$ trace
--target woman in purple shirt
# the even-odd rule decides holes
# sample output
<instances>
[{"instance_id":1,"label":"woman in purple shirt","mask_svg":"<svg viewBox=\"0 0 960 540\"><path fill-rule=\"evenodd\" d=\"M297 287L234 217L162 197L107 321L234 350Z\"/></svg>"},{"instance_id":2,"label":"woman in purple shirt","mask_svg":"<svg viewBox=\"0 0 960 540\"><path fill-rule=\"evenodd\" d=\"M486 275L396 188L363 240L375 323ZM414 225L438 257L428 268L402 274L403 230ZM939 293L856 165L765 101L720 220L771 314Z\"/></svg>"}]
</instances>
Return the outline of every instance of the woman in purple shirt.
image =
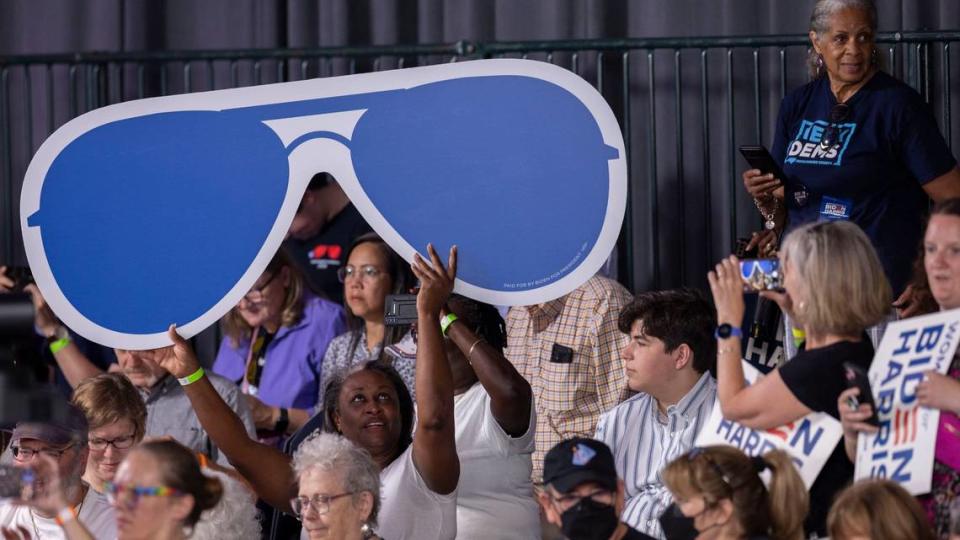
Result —
<instances>
[{"instance_id":1,"label":"woman in purple shirt","mask_svg":"<svg viewBox=\"0 0 960 540\"><path fill-rule=\"evenodd\" d=\"M221 321L224 337L212 370L236 382L244 393L252 410L255 425L261 438L273 440L294 432L310 418L312 409L317 403L322 360L331 340L345 331L344 313L340 307L311 293L305 286L303 278L281 250L274 257L249 292Z\"/></svg>"}]
</instances>

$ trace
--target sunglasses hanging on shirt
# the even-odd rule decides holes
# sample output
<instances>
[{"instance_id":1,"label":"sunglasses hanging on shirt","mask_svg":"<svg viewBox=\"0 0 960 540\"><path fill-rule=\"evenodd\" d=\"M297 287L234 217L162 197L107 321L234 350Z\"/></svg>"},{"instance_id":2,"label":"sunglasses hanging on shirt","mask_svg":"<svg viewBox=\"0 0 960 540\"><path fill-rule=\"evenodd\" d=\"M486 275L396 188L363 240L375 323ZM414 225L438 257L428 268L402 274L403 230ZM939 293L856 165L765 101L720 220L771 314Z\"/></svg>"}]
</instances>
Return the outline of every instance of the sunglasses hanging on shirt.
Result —
<instances>
[{"instance_id":1,"label":"sunglasses hanging on shirt","mask_svg":"<svg viewBox=\"0 0 960 540\"><path fill-rule=\"evenodd\" d=\"M846 120L850 114L850 107L845 103L837 103L832 108L830 112L829 125L824 132L820 142L821 148L825 150L839 144L840 127L838 124Z\"/></svg>"}]
</instances>

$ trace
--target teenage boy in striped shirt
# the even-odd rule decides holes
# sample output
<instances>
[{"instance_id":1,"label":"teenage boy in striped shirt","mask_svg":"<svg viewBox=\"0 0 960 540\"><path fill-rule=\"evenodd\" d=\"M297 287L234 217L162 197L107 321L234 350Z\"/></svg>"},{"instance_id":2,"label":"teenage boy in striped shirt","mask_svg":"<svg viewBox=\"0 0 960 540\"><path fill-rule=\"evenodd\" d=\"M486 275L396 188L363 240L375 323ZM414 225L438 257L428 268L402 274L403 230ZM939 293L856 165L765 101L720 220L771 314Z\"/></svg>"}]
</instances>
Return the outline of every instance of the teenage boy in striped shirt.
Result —
<instances>
[{"instance_id":1,"label":"teenage boy in striped shirt","mask_svg":"<svg viewBox=\"0 0 960 540\"><path fill-rule=\"evenodd\" d=\"M701 428L712 412L716 396L716 382L711 373L716 365L715 310L700 292L689 289L643 292L620 313L619 330L628 335L628 343L622 353L628 387L638 393L600 417L595 438L607 444L612 450L618 474L625 484L626 498L621 520L634 529L658 538L665 538L657 519L672 501L669 491L663 486L660 472L669 462L690 450Z\"/></svg>"}]
</instances>

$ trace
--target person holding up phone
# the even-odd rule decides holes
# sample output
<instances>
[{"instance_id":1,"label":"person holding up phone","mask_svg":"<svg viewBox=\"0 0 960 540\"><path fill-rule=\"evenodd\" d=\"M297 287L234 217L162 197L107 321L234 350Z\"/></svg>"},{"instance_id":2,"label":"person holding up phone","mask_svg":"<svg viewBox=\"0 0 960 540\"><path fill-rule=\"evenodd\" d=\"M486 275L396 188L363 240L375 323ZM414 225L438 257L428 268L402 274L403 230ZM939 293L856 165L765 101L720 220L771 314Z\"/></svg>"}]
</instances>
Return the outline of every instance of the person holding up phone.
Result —
<instances>
[{"instance_id":1,"label":"person holding up phone","mask_svg":"<svg viewBox=\"0 0 960 540\"><path fill-rule=\"evenodd\" d=\"M716 334L718 341L717 379L718 400L724 417L755 429L771 429L799 419L813 412L823 412L839 419L838 396L846 389L843 362L850 362L868 370L875 351L864 330L882 319L889 309L890 289L877 256L864 232L849 222L837 221L802 225L787 236L780 254L784 292L765 291L760 294L775 301L806 333L805 347L790 361L774 370L752 385L745 385L740 353L742 333L739 328L744 314L744 285L737 257L724 258L708 276L717 311L718 323ZM810 490L810 513L804 526L807 532L826 533L825 521L833 495L853 478L854 467L838 443Z\"/></svg>"},{"instance_id":2,"label":"person holding up phone","mask_svg":"<svg viewBox=\"0 0 960 540\"><path fill-rule=\"evenodd\" d=\"M783 178L754 166L743 173L743 183L764 216L789 232L806 223L828 220L848 220L860 226L867 234L877 252L903 315L908 317L915 307L907 284L911 274L911 259L903 255L913 253L922 235L922 223L930 198L935 202L960 195L960 172L927 104L913 88L881 71L875 41L877 14L873 0L818 0L813 7L809 35L812 46L809 63L812 81L788 94L782 101L770 153L783 170Z\"/></svg>"},{"instance_id":3,"label":"person holding up phone","mask_svg":"<svg viewBox=\"0 0 960 540\"><path fill-rule=\"evenodd\" d=\"M960 394L960 354L953 359L946 376L931 370L917 388L918 401L922 406L939 409L941 413L936 445L933 477L931 493L919 498L939 537L946 538L949 533L951 501L960 498ZM918 265L913 285L914 289L931 295L941 310L960 309L960 199L949 199L934 206L924 235L922 264ZM851 461L855 459L857 439L859 432L875 433L878 429L866 421L874 412L868 404L861 402L855 410L846 401L849 397L859 398L859 389L853 388L839 395L838 406L843 427L846 452Z\"/></svg>"}]
</instances>

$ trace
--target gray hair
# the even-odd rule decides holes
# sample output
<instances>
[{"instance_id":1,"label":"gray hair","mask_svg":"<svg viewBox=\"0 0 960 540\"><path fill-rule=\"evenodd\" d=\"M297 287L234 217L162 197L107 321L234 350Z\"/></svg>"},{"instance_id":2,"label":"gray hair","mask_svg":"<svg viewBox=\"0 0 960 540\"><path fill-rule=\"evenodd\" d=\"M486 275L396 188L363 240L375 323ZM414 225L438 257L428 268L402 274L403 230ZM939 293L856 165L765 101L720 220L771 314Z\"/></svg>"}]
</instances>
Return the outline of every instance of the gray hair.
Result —
<instances>
[{"instance_id":1,"label":"gray hair","mask_svg":"<svg viewBox=\"0 0 960 540\"><path fill-rule=\"evenodd\" d=\"M856 225L847 221L813 222L799 227L787 235L781 250L781 258L785 268L789 262L791 271L796 272L801 298L793 298L796 316L808 334L824 334L857 335L879 322L891 311L892 291L876 252L865 233Z\"/></svg>"},{"instance_id":2,"label":"gray hair","mask_svg":"<svg viewBox=\"0 0 960 540\"><path fill-rule=\"evenodd\" d=\"M219 502L212 508L203 512L193 529L191 540L214 540L224 538L243 540L259 540L261 536L261 530L255 498L251 492L237 480L222 472L207 468L201 469L204 475L219 479L223 487L223 493Z\"/></svg>"},{"instance_id":3,"label":"gray hair","mask_svg":"<svg viewBox=\"0 0 960 540\"><path fill-rule=\"evenodd\" d=\"M380 506L380 472L369 453L346 438L337 434L317 432L300 444L293 457L293 469L299 479L306 471L317 470L327 473L333 473L339 476L344 491L354 493L353 499L356 503L364 491L373 495L373 506L367 522L371 527L375 527Z\"/></svg>"},{"instance_id":4,"label":"gray hair","mask_svg":"<svg viewBox=\"0 0 960 540\"><path fill-rule=\"evenodd\" d=\"M836 13L848 9L855 9L864 12L867 16L871 30L877 32L878 18L876 6L874 0L817 0L812 11L810 21L810 31L814 32L818 40L830 29L831 20ZM811 47L808 53L808 67L811 78L815 79L824 75L817 63L818 55L815 49Z\"/></svg>"}]
</instances>

